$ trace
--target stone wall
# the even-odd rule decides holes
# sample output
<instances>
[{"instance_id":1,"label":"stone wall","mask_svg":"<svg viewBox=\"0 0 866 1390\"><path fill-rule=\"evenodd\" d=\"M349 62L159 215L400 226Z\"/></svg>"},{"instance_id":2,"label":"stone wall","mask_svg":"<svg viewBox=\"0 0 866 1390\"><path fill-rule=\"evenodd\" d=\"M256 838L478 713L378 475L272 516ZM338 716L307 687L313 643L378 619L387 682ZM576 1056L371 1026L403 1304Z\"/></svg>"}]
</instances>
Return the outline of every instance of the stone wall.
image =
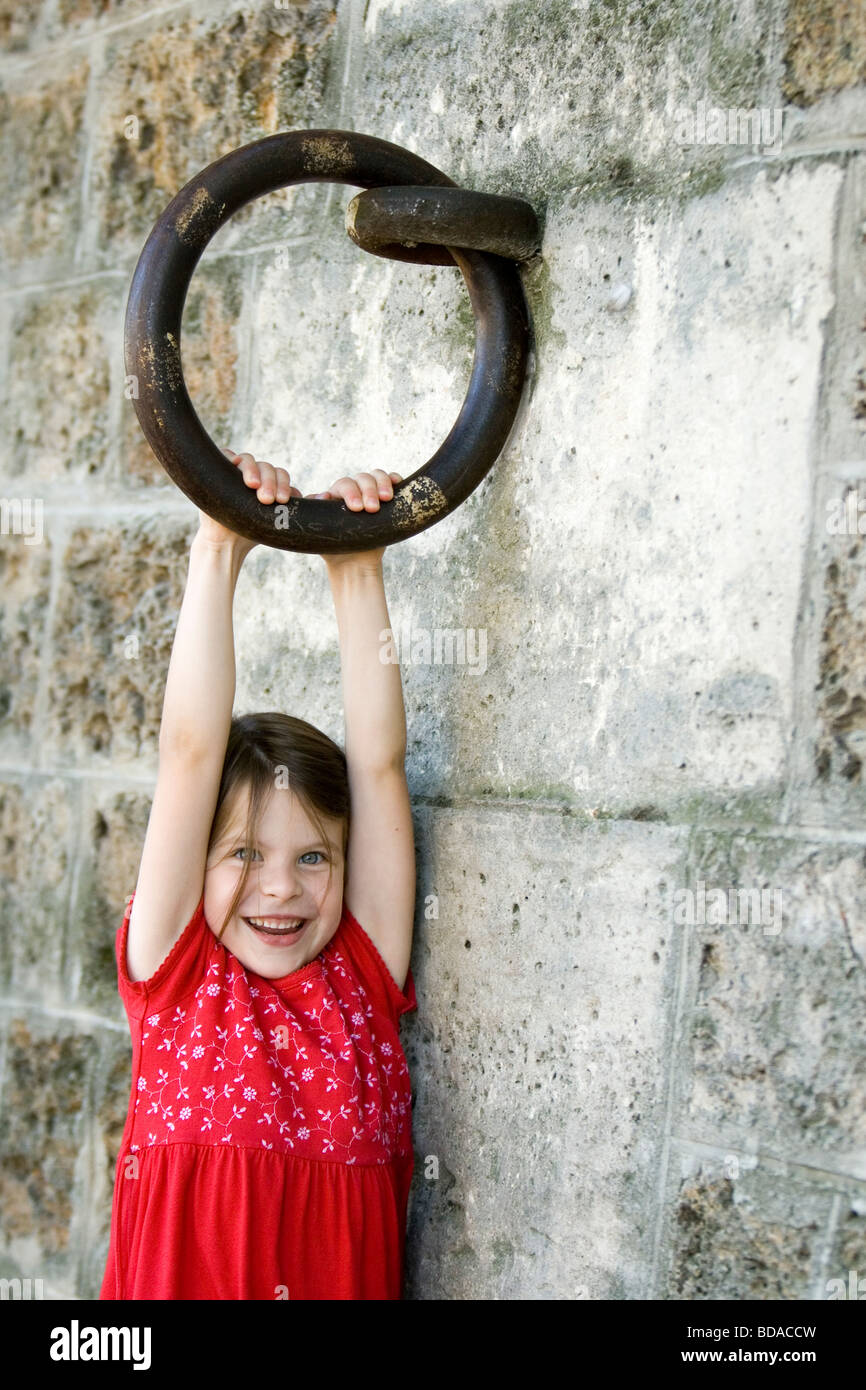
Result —
<instances>
[{"instance_id":1,"label":"stone wall","mask_svg":"<svg viewBox=\"0 0 866 1390\"><path fill-rule=\"evenodd\" d=\"M456 0L146 4L144 0L0 0L0 118L7 199L0 203L3 533L0 537L0 912L0 1276L43 1278L47 1297L95 1298L105 1264L114 1166L129 1099L131 1047L114 975L113 938L135 880L154 781L163 687L197 514L151 456L127 397L121 339L130 276L150 227L176 190L222 153L281 129L348 128L406 145L468 188L529 198L543 222L542 253L520 270L535 327L531 381L506 449L479 489L450 518L387 552L386 584L395 627L484 631L484 664L403 662L419 877L414 962L420 1008L402 1026L416 1094L407 1284L408 1299L821 1299L866 1270L866 788L866 551L857 504L866 509L866 45L862 0L756 0L752 5L588 0L471 4ZM305 493L367 466L414 472L447 434L463 399L474 349L473 316L459 272L367 256L344 235L345 185L300 185L249 204L212 240L193 278L183 319L183 370L199 416L215 441L288 467ZM321 559L257 548L246 562L236 594L237 711L281 707L342 738L337 630Z\"/></svg>"}]
</instances>

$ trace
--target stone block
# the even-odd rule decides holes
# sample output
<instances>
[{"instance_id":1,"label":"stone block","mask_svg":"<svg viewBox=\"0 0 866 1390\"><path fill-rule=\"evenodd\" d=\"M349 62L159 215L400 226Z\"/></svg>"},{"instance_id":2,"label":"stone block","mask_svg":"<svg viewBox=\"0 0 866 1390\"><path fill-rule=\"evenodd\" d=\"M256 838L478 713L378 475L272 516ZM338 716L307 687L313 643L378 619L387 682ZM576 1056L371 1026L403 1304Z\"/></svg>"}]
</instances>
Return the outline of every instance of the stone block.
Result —
<instances>
[{"instance_id":1,"label":"stone block","mask_svg":"<svg viewBox=\"0 0 866 1390\"><path fill-rule=\"evenodd\" d=\"M198 172L232 150L282 130L318 126L335 12L324 0L283 9L222 7L197 14L188 9L147 15L140 22L106 34L104 67L100 74L99 120L93 131L92 202L96 259L105 266L139 253L153 224L174 196ZM277 191L239 210L212 240L209 249L249 245L250 241L295 237L309 231L327 196L313 184Z\"/></svg>"},{"instance_id":2,"label":"stone block","mask_svg":"<svg viewBox=\"0 0 866 1390\"><path fill-rule=\"evenodd\" d=\"M686 196L718 180L719 168L734 151L708 146L689 151L678 142L679 110L700 100L725 107L750 108L765 100L767 69L777 44L774 11L766 6L726 12L711 4L681 5L634 4L631 0L563 0L540 6L530 0L490 6L458 23L422 0L372 0L364 11L361 51L352 68L355 127L410 146L460 184L484 191L523 196L544 207L574 187L607 198L670 194Z\"/></svg>"},{"instance_id":3,"label":"stone block","mask_svg":"<svg viewBox=\"0 0 866 1390\"><path fill-rule=\"evenodd\" d=\"M0 1252L4 1269L12 1270L12 1277L39 1278L53 1282L68 1282L80 1209L78 1200L86 1171L92 1077L98 1060L99 1044L95 1038L81 1033L75 1024L12 1014L5 1023L5 1051L0 1119L0 1148L3 1158L0 1188L4 1216Z\"/></svg>"},{"instance_id":4,"label":"stone block","mask_svg":"<svg viewBox=\"0 0 866 1390\"><path fill-rule=\"evenodd\" d=\"M5 488L5 500L19 502L22 529L17 535L6 534L0 543L0 647L3 655L0 670L0 751L13 763L28 756L35 757L40 731L34 725L40 666L45 635L50 587L50 547L44 532L44 510L35 507L36 499L19 486Z\"/></svg>"},{"instance_id":5,"label":"stone block","mask_svg":"<svg viewBox=\"0 0 866 1390\"><path fill-rule=\"evenodd\" d=\"M34 34L39 26L40 14L40 7L34 6L22 7L18 0L0 0L0 50L9 55L26 52L32 43Z\"/></svg>"},{"instance_id":6,"label":"stone block","mask_svg":"<svg viewBox=\"0 0 866 1390\"><path fill-rule=\"evenodd\" d=\"M5 409L10 446L2 465L3 477L37 488L45 503L62 504L77 493L70 491L92 477L103 478L110 455L110 393L113 360L121 354L117 296L113 287L96 282L69 288L58 288L21 298L12 309L11 330L15 346L7 379Z\"/></svg>"},{"instance_id":7,"label":"stone block","mask_svg":"<svg viewBox=\"0 0 866 1390\"><path fill-rule=\"evenodd\" d=\"M818 824L848 832L853 820L862 821L866 803L863 763L866 749L866 672L862 657L863 629L862 608L866 582L866 396L861 388L866 387L866 161L853 159L846 171L837 224L833 332L828 335L819 405L818 477L815 489L812 542L807 556L806 589L800 635L800 701L792 739L789 814L801 824Z\"/></svg>"},{"instance_id":8,"label":"stone block","mask_svg":"<svg viewBox=\"0 0 866 1390\"><path fill-rule=\"evenodd\" d=\"M303 493L326 490L339 476L376 467L398 472L405 479L422 467L447 436L458 414L470 377L473 335L458 318L469 301L462 278L456 268L417 266L372 256L350 243L338 227L319 246L295 253L278 248L258 256L258 285L252 331L257 373L251 385L256 454L288 469ZM441 533L432 540L437 551L445 542Z\"/></svg>"},{"instance_id":9,"label":"stone block","mask_svg":"<svg viewBox=\"0 0 866 1390\"><path fill-rule=\"evenodd\" d=\"M783 92L786 99L799 105L810 105L827 93L866 82L866 27L860 0L790 0L785 17L785 42Z\"/></svg>"},{"instance_id":10,"label":"stone block","mask_svg":"<svg viewBox=\"0 0 866 1390\"><path fill-rule=\"evenodd\" d=\"M651 1261L653 1179L663 1142L667 1062L676 971L676 938L667 921L665 885L682 872L687 834L664 826L580 825L575 819L531 811L429 808L418 812L419 916L412 958L420 1011L406 1016L403 1035L413 1083L416 1164L410 1221L409 1298L643 1298Z\"/></svg>"},{"instance_id":11,"label":"stone block","mask_svg":"<svg viewBox=\"0 0 866 1390\"><path fill-rule=\"evenodd\" d=\"M90 787L81 814L80 870L71 915L69 955L71 962L66 981L68 1001L125 1027L126 1017L118 992L115 940L129 897L135 890L153 796L136 788L127 792L98 786Z\"/></svg>"},{"instance_id":12,"label":"stone block","mask_svg":"<svg viewBox=\"0 0 866 1390\"><path fill-rule=\"evenodd\" d=\"M79 525L70 531L61 562L61 578L52 631L52 661L47 698L46 726L42 738L42 756L48 763L76 766L141 766L141 758L155 765L168 665L188 571L189 547L198 523L189 526L175 518L154 515L119 524Z\"/></svg>"},{"instance_id":13,"label":"stone block","mask_svg":"<svg viewBox=\"0 0 866 1390\"><path fill-rule=\"evenodd\" d=\"M823 535L821 546L824 583L824 600L816 699L819 724L814 752L814 774L820 784L839 780L858 790L862 798L865 787L863 765L866 754L866 656L864 652L866 625L863 603L866 592L866 468L862 477L846 483L836 480L826 501L838 503L838 508L823 518L842 528ZM850 530L851 517L858 528L863 516L864 534ZM857 510L862 500L865 512Z\"/></svg>"},{"instance_id":14,"label":"stone block","mask_svg":"<svg viewBox=\"0 0 866 1390\"><path fill-rule=\"evenodd\" d=\"M49 42L58 43L98 31L100 20L106 21L114 27L145 12L149 5L149 0L57 0L54 4L48 6L42 20L44 38Z\"/></svg>"},{"instance_id":15,"label":"stone block","mask_svg":"<svg viewBox=\"0 0 866 1390\"><path fill-rule=\"evenodd\" d=\"M80 192L84 171L87 135L85 108L90 69L89 56L75 49L62 55L45 82L34 82L31 69L7 82L0 98L0 129L5 155L5 186L15 189L15 196L5 200L0 211L0 253L6 277L14 282L27 265L35 275L49 263L72 266L79 230Z\"/></svg>"},{"instance_id":16,"label":"stone block","mask_svg":"<svg viewBox=\"0 0 866 1390\"><path fill-rule=\"evenodd\" d=\"M689 820L717 815L747 823L773 823L784 797L797 674L794 642L801 600L800 566L789 563L807 544L811 515L814 405L819 386L826 315L832 305L832 236L840 170L827 165L772 174L746 170L721 191L680 211L632 212L574 199L549 208L543 251L547 276L527 297L545 336L521 421L491 473L459 510L424 534L394 548L392 618L401 628L485 633L487 665L406 663L410 758L419 794L440 796L459 781L460 795L548 798L622 817ZM612 288L621 281L634 290L624 311L611 308ZM382 466L399 468L392 444L385 444Z\"/></svg>"},{"instance_id":17,"label":"stone block","mask_svg":"<svg viewBox=\"0 0 866 1390\"><path fill-rule=\"evenodd\" d=\"M824 1238L834 1199L832 1184L817 1177L813 1181L777 1162L734 1168L733 1156L695 1162L691 1155L679 1155L683 1160L681 1171L671 1170L670 1245L657 1298L690 1301L730 1299L739 1302L811 1299L820 1270ZM731 1169L739 1173L734 1179L727 1174ZM773 1349L769 1342L759 1350Z\"/></svg>"},{"instance_id":18,"label":"stone block","mask_svg":"<svg viewBox=\"0 0 866 1390\"><path fill-rule=\"evenodd\" d=\"M816 1288L814 1297L831 1301L863 1301L866 1297L866 1190L862 1185L841 1195L837 1201L836 1220L828 1259Z\"/></svg>"},{"instance_id":19,"label":"stone block","mask_svg":"<svg viewBox=\"0 0 866 1390\"><path fill-rule=\"evenodd\" d=\"M67 952L66 926L73 869L77 850L76 835L79 789L59 777L12 779L8 774L0 780L0 848L3 858L3 872L0 878L0 976L2 992L17 999L30 999L36 1004L59 1007L68 1001L65 981L70 964Z\"/></svg>"},{"instance_id":20,"label":"stone block","mask_svg":"<svg viewBox=\"0 0 866 1390\"><path fill-rule=\"evenodd\" d=\"M692 891L695 923L678 926L687 936L683 1066L679 1074L683 1107L677 1126L694 1141L743 1147L748 1140L768 1154L866 1180L866 1112L862 1103L866 1081L866 1049L861 1022L865 1005L864 848L855 844L830 845L777 836L741 836L695 831L689 880L675 887ZM697 894L704 883L704 910Z\"/></svg>"}]
</instances>

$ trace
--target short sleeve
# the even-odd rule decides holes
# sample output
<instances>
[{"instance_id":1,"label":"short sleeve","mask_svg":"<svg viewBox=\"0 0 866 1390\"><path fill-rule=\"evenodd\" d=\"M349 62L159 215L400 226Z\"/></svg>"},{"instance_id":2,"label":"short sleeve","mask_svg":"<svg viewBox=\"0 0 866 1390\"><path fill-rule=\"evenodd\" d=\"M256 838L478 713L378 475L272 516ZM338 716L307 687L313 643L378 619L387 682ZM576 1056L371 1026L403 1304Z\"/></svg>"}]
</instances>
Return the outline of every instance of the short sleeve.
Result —
<instances>
[{"instance_id":1,"label":"short sleeve","mask_svg":"<svg viewBox=\"0 0 866 1390\"><path fill-rule=\"evenodd\" d=\"M115 951L118 974L118 990L130 1018L141 1018L147 1013L170 1006L195 990L205 977L212 952L217 943L204 915L204 891L194 914L157 969L146 981L131 981L128 972L126 950L134 892L128 900L122 922L116 934Z\"/></svg>"},{"instance_id":2,"label":"short sleeve","mask_svg":"<svg viewBox=\"0 0 866 1390\"><path fill-rule=\"evenodd\" d=\"M417 1009L417 1001L412 970L409 966L403 990L399 988L378 949L372 939L344 903L342 943L365 988L372 994L379 1007L389 1016L396 1025L403 1014Z\"/></svg>"}]
</instances>

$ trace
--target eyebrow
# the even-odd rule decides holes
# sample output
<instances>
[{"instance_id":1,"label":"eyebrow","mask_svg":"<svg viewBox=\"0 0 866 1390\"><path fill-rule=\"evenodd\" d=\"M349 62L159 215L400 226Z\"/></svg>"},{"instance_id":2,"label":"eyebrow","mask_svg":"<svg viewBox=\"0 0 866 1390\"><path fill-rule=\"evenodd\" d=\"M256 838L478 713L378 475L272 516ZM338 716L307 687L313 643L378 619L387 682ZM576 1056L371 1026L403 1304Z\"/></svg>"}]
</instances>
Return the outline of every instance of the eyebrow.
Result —
<instances>
[{"instance_id":1,"label":"eyebrow","mask_svg":"<svg viewBox=\"0 0 866 1390\"><path fill-rule=\"evenodd\" d=\"M341 848L336 842L330 843L322 840L318 840L299 850L298 853L305 853L313 850L324 849L331 850ZM244 832L240 831L236 833L227 833L222 837L221 844L237 843L239 847L245 847ZM267 849L273 847L260 840L255 842L255 847Z\"/></svg>"}]
</instances>

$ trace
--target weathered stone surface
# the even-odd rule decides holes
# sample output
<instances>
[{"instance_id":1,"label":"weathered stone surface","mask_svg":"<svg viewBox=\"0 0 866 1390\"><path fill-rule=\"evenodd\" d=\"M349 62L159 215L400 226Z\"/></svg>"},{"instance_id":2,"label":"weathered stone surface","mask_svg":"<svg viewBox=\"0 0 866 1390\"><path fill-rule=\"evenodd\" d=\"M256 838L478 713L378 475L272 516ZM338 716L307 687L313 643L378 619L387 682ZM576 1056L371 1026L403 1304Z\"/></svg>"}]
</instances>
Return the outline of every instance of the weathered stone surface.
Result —
<instances>
[{"instance_id":1,"label":"weathered stone surface","mask_svg":"<svg viewBox=\"0 0 866 1390\"><path fill-rule=\"evenodd\" d=\"M118 350L116 293L112 286L97 283L68 289L52 289L16 304L11 326L15 344L8 382L8 418L11 446L2 470L7 477L27 479L48 500L70 499L69 486L103 474L109 453L109 394L112 358Z\"/></svg>"},{"instance_id":2,"label":"weathered stone surface","mask_svg":"<svg viewBox=\"0 0 866 1390\"><path fill-rule=\"evenodd\" d=\"M50 257L72 265L79 224L79 192L83 175L87 133L84 117L87 86L90 73L89 57L74 49L57 64L52 64L50 78L40 85L29 70L20 82L8 82L0 95L0 148L3 152L2 185L15 191L15 196L4 199L0 208L0 257L5 265L39 261Z\"/></svg>"},{"instance_id":3,"label":"weathered stone surface","mask_svg":"<svg viewBox=\"0 0 866 1390\"><path fill-rule=\"evenodd\" d=\"M60 778L11 779L7 774L0 783L0 851L4 868L0 877L0 989L18 999L28 998L45 1005L61 1006L66 1000L65 972L68 967L66 932L72 868L77 848L75 834L79 789Z\"/></svg>"},{"instance_id":4,"label":"weathered stone surface","mask_svg":"<svg viewBox=\"0 0 866 1390\"><path fill-rule=\"evenodd\" d=\"M114 25L143 11L148 7L148 0L58 0L45 20L50 38L59 38L65 30L75 33L94 28L96 21L105 18Z\"/></svg>"},{"instance_id":5,"label":"weathered stone surface","mask_svg":"<svg viewBox=\"0 0 866 1390\"><path fill-rule=\"evenodd\" d=\"M866 669L863 657L863 600L866 589L866 415L860 408L858 383L866 370L866 159L852 159L842 191L837 228L833 332L828 337L819 408L821 424L818 452L820 467L815 496L813 541L806 574L808 596L800 634L803 694L794 731L789 798L790 814L802 823L817 823L847 830L853 822L862 824L866 803L866 779L862 770L866 745Z\"/></svg>"},{"instance_id":6,"label":"weathered stone surface","mask_svg":"<svg viewBox=\"0 0 866 1390\"><path fill-rule=\"evenodd\" d=\"M860 1190L843 1196L838 1205L838 1214L831 1253L815 1296L832 1301L862 1301L866 1295L866 1191Z\"/></svg>"},{"instance_id":7,"label":"weathered stone surface","mask_svg":"<svg viewBox=\"0 0 866 1390\"><path fill-rule=\"evenodd\" d=\"M343 745L345 732L336 622L324 563L319 557L295 555L280 556L264 547L256 547L245 560L236 588L235 611L236 673L235 713L285 709L312 723ZM272 453L271 462L280 463L279 454ZM255 447L257 457L269 455ZM300 482L302 492L313 490Z\"/></svg>"},{"instance_id":8,"label":"weathered stone surface","mask_svg":"<svg viewBox=\"0 0 866 1390\"><path fill-rule=\"evenodd\" d=\"M699 205L644 214L573 199L549 206L544 251L547 278L534 287L544 341L519 431L480 488L455 513L389 555L394 626L432 634L439 630L484 631L487 663L406 661L411 768L418 793L549 797L610 815L689 819L708 814L766 822L779 812L787 768L787 734L793 711L800 571L788 561L808 540L812 414L822 358L823 321L832 303L830 276L837 169L797 167L776 177L751 169ZM260 309L262 453L292 467L292 437L280 453L279 387L287 369L294 389L303 386L314 446L316 488L369 461L407 477L447 433L462 398L472 351L471 317L462 317L460 281L394 267L382 272L336 260L320 271L330 297L315 289L306 360L285 365L271 308ZM431 338L406 361L392 316L410 294L422 303ZM635 288L625 313L610 310L611 285L621 277ZM444 330L454 335L439 356L432 388L425 380ZM345 303L357 349L341 324L333 303ZM760 382L760 419L750 412ZM322 347L335 334L334 355Z\"/></svg>"},{"instance_id":9,"label":"weathered stone surface","mask_svg":"<svg viewBox=\"0 0 866 1390\"><path fill-rule=\"evenodd\" d=\"M820 656L820 676L817 687L818 710L821 726L815 750L815 772L820 781L839 778L864 786L863 762L866 757L866 612L863 607L866 596L866 536L846 529L827 539L824 545L825 607ZM841 512L841 524L845 526L853 513L849 497L853 493L856 507L866 496L866 477L836 488ZM856 526L864 513L853 511Z\"/></svg>"},{"instance_id":10,"label":"weathered stone surface","mask_svg":"<svg viewBox=\"0 0 866 1390\"><path fill-rule=\"evenodd\" d=\"M50 547L44 536L44 511L42 527L29 525L39 520L39 512L33 506L35 499L29 497L30 512L21 507L23 530L16 535L7 533L0 542L0 682L0 756L7 755L13 763L30 751L34 755L33 725L39 681L39 667L45 630L50 579ZM22 492L7 486L4 495L8 500L17 495L23 501ZM31 544L29 537L37 538L42 529L42 541Z\"/></svg>"},{"instance_id":11,"label":"weathered stone surface","mask_svg":"<svg viewBox=\"0 0 866 1390\"><path fill-rule=\"evenodd\" d=\"M6 53L20 53L25 50L31 40L39 18L39 11L29 6L24 7L15 0L0 0L0 48Z\"/></svg>"},{"instance_id":12,"label":"weathered stone surface","mask_svg":"<svg viewBox=\"0 0 866 1390\"><path fill-rule=\"evenodd\" d=\"M529 0L489 7L456 25L423 0L373 0L364 10L361 54L356 62L353 114L357 126L412 148L458 182L479 190L523 196L542 206L574 187L608 197L690 192L716 180L731 149L706 145L687 149L677 141L679 108L693 109L698 99L725 108L764 105L776 7L764 4L745 11L722 10L710 0L635 5L631 0L554 1L541 7Z\"/></svg>"},{"instance_id":13,"label":"weathered stone surface","mask_svg":"<svg viewBox=\"0 0 866 1390\"><path fill-rule=\"evenodd\" d=\"M238 147L285 129L315 126L329 59L329 40L336 13L324 0L312 0L287 9L226 7L218 11L160 13L106 38L104 73L101 80L101 107L93 157L92 195L98 230L98 257L105 265L139 250L152 225L178 191L209 164ZM276 192L239 210L210 244L224 249L251 235L267 238L298 235L306 229L304 218L322 206L322 199L307 187Z\"/></svg>"},{"instance_id":14,"label":"weathered stone surface","mask_svg":"<svg viewBox=\"0 0 866 1390\"><path fill-rule=\"evenodd\" d=\"M512 716L499 733L499 746L523 748L553 781L564 760L552 752L561 730L577 731L567 742L590 802L621 815L648 803L681 820L716 812L746 820L772 818L782 790L795 672L793 654L801 578L787 560L805 544L810 485L811 409L820 374L823 317L831 306L832 202L840 180L836 171L793 169L778 178L753 170L696 205L617 226L609 208L564 207L548 224L545 258L552 286L552 339L538 375L528 436L545 457L519 470L508 502L521 511L523 546L511 573L522 582L519 667L547 676L544 691L534 679L535 704L557 712L530 745L520 744ZM633 299L622 313L609 308L610 284L620 279L634 288ZM761 396L760 421L749 414L757 389ZM517 652L507 665L516 686Z\"/></svg>"},{"instance_id":15,"label":"weathered stone surface","mask_svg":"<svg viewBox=\"0 0 866 1390\"><path fill-rule=\"evenodd\" d=\"M52 636L52 665L42 749L44 759L79 766L89 762L131 764L143 757L155 761L167 669L188 570L189 545L195 530L171 518L149 517L111 527L76 526L65 548Z\"/></svg>"},{"instance_id":16,"label":"weathered stone surface","mask_svg":"<svg viewBox=\"0 0 866 1390\"><path fill-rule=\"evenodd\" d=\"M1 1276L47 1276L50 1297L97 1297L107 1252L114 1170L129 1098L131 1047L116 984L114 937L136 880L151 801L164 687L197 516L149 452L125 392L122 319L132 271L152 224L184 183L224 153L281 129L352 128L407 146L469 187L531 197L544 229L542 252L520 270L532 314L534 356L509 446L459 511L386 555L386 590L402 668L419 873L414 965L420 1008L402 1027L413 1079L416 1163L406 1257L410 1299L824 1299L834 1278L865 1272L864 1088L863 558L860 532L838 538L825 528L826 502L866 483L866 201L861 40L844 47L848 8L770 0L739 10L681 0L458 6L391 0L349 5L58 0L12 9L0 1L4 174L16 195L0 214L0 387L8 446L0 492L45 499L45 543L28 547L7 528L0 547L0 1038ZM193 404L214 440L286 467L305 493L368 467L416 473L451 430L470 377L476 324L460 273L370 257L347 240L343 213L355 186L303 184L250 203L209 242L188 292L181 357ZM244 564L236 597L237 710L288 709L344 739L337 626L322 560L257 548ZM697 882L782 889L781 923L678 923L673 893ZM682 130L699 103L741 117L785 114L783 141L686 139Z\"/></svg>"},{"instance_id":17,"label":"weathered stone surface","mask_svg":"<svg viewBox=\"0 0 866 1390\"><path fill-rule=\"evenodd\" d=\"M687 839L681 831L659 826L579 825L572 817L503 811L441 809L419 814L417 836L424 872L418 890L419 920L412 962L422 1009L405 1017L406 1050L417 1098L414 1111L416 1172L413 1189L411 1297L435 1296L438 1289L457 1299L642 1297L649 1271L653 1173L658 1156L669 1021L674 992L676 940L666 921L665 885L682 873ZM439 1178L425 1175L431 1155L438 1163Z\"/></svg>"},{"instance_id":18,"label":"weathered stone surface","mask_svg":"<svg viewBox=\"0 0 866 1390\"><path fill-rule=\"evenodd\" d=\"M128 899L135 889L153 794L94 787L81 811L81 866L71 918L70 939L71 968L67 977L68 1000L122 1024L126 1017L118 992L115 941Z\"/></svg>"},{"instance_id":19,"label":"weathered stone surface","mask_svg":"<svg viewBox=\"0 0 866 1390\"><path fill-rule=\"evenodd\" d=\"M681 1078L684 1122L691 1139L740 1145L751 1135L764 1151L812 1166L834 1167L866 1179L866 1039L861 1025L866 1001L866 879L862 846L829 846L771 837L741 837L696 831L689 880L673 887L694 889L704 882L707 907L703 920L678 928L687 933L688 1009L684 1030L687 1049ZM718 923L713 920L710 891L719 887L727 898L730 889L765 890L765 899L729 898Z\"/></svg>"},{"instance_id":20,"label":"weathered stone surface","mask_svg":"<svg viewBox=\"0 0 866 1390\"><path fill-rule=\"evenodd\" d=\"M90 1200L87 1212L87 1226L83 1227L78 1266L79 1298L97 1299L105 1270L110 1237L110 1222L116 1165L127 1115L131 1089L132 1047L126 1027L120 1031L104 1033L99 1039L100 1055L94 1074L89 1183Z\"/></svg>"},{"instance_id":21,"label":"weathered stone surface","mask_svg":"<svg viewBox=\"0 0 866 1390\"><path fill-rule=\"evenodd\" d=\"M866 28L862 0L789 0L786 13L785 36L786 41L785 72L782 88L785 99L800 104L811 104L827 93L866 81Z\"/></svg>"},{"instance_id":22,"label":"weathered stone surface","mask_svg":"<svg viewBox=\"0 0 866 1390\"><path fill-rule=\"evenodd\" d=\"M817 445L822 470L834 476L852 478L859 461L861 477L866 468L866 156L854 154L848 162L840 192L834 252L832 332L827 332L820 407L823 426ZM831 140L831 131L824 131L823 139ZM862 105L866 110L866 92L864 88ZM855 111L852 105L850 116L853 122Z\"/></svg>"},{"instance_id":23,"label":"weathered stone surface","mask_svg":"<svg viewBox=\"0 0 866 1390\"><path fill-rule=\"evenodd\" d=\"M74 1024L12 1015L5 1024L5 1052L0 1120L0 1149L3 1155L0 1183L3 1210L2 1255L6 1267L15 1266L21 1277L50 1278L63 1270L74 1220L75 1196L82 1173L82 1157L88 1130L91 1079L98 1055L98 1040L78 1031Z\"/></svg>"},{"instance_id":24,"label":"weathered stone surface","mask_svg":"<svg viewBox=\"0 0 866 1390\"><path fill-rule=\"evenodd\" d=\"M695 1172L686 1159L685 1174L677 1181L670 1239L670 1261L664 1275L663 1285L656 1297L681 1300L793 1300L814 1298L813 1285L819 1273L823 1234L832 1206L833 1192L826 1184L805 1182L788 1172L783 1164L762 1164L756 1168L743 1167L735 1180L725 1174L735 1155L720 1161L699 1163Z\"/></svg>"},{"instance_id":25,"label":"weathered stone surface","mask_svg":"<svg viewBox=\"0 0 866 1390\"><path fill-rule=\"evenodd\" d=\"M27 50L39 21L39 9L34 6L22 6L19 0L0 0L0 48L6 53L16 53Z\"/></svg>"},{"instance_id":26,"label":"weathered stone surface","mask_svg":"<svg viewBox=\"0 0 866 1390\"><path fill-rule=\"evenodd\" d=\"M336 224L316 248L271 250L258 257L258 290L252 330L256 371L252 384L255 426L254 453L288 469L302 493L325 490L340 476L377 467L399 472L404 479L421 469L446 437L458 414L469 381L474 336L471 326L458 325L458 317L468 306L468 296L460 273L446 268L409 265L372 256L350 243ZM433 548L439 550L445 542L438 529ZM287 398L299 404L286 412Z\"/></svg>"}]
</instances>

